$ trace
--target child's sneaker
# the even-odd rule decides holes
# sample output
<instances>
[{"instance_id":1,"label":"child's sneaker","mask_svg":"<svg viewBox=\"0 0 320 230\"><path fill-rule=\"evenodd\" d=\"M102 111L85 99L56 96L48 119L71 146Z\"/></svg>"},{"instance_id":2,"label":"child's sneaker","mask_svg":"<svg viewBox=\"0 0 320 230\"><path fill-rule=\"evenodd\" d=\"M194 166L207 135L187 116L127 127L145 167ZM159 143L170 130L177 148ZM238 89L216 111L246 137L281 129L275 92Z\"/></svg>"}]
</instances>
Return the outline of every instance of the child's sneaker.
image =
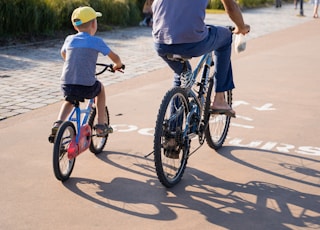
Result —
<instances>
[{"instance_id":1,"label":"child's sneaker","mask_svg":"<svg viewBox=\"0 0 320 230\"><path fill-rule=\"evenodd\" d=\"M113 129L112 127L107 125L108 124L97 124L94 126L94 130L96 130L96 135L99 137L106 137L109 133L113 133Z\"/></svg>"},{"instance_id":2,"label":"child's sneaker","mask_svg":"<svg viewBox=\"0 0 320 230\"><path fill-rule=\"evenodd\" d=\"M51 130L51 134L49 135L48 140L50 143L54 143L55 136L59 128L59 126L64 122L61 120L54 122L53 126Z\"/></svg>"},{"instance_id":3,"label":"child's sneaker","mask_svg":"<svg viewBox=\"0 0 320 230\"><path fill-rule=\"evenodd\" d=\"M146 20L144 20L140 22L139 25L140 26L147 26Z\"/></svg>"}]
</instances>

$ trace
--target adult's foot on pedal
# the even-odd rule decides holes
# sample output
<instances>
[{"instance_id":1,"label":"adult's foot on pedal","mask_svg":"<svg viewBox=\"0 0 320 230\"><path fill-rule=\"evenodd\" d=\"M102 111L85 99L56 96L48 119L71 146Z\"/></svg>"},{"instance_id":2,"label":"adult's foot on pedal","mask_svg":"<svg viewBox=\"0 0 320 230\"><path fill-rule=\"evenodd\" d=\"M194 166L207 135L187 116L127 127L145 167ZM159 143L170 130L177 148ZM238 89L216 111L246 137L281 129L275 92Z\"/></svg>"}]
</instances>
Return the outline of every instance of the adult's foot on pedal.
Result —
<instances>
[{"instance_id":1,"label":"adult's foot on pedal","mask_svg":"<svg viewBox=\"0 0 320 230\"><path fill-rule=\"evenodd\" d=\"M210 108L210 113L215 114L225 114L227 116L234 117L235 119L236 115L236 112L231 108L230 107L230 106L226 104L226 105L219 107L221 106L211 105Z\"/></svg>"}]
</instances>

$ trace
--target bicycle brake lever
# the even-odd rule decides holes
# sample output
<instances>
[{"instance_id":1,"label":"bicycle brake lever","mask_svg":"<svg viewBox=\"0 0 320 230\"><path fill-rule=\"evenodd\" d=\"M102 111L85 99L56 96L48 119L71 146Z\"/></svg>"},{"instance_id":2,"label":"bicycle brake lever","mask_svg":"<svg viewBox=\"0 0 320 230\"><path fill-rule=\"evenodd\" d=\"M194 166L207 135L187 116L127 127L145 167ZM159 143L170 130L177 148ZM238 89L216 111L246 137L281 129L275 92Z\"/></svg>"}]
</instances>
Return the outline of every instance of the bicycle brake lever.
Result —
<instances>
[{"instance_id":1,"label":"bicycle brake lever","mask_svg":"<svg viewBox=\"0 0 320 230\"><path fill-rule=\"evenodd\" d=\"M122 73L124 73L123 69L124 70L125 69L125 65L123 63L122 66L118 69L116 70Z\"/></svg>"}]
</instances>

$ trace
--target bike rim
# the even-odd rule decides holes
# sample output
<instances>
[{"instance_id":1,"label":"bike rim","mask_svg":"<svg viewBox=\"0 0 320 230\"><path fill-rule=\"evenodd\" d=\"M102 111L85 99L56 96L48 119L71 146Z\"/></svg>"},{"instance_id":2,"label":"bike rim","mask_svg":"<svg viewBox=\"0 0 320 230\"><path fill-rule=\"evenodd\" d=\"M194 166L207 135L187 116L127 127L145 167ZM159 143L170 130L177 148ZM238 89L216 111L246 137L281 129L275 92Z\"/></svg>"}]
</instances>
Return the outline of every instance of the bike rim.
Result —
<instances>
[{"instance_id":1,"label":"bike rim","mask_svg":"<svg viewBox=\"0 0 320 230\"><path fill-rule=\"evenodd\" d=\"M68 155L68 151L67 151L71 142L75 135L73 128L69 126L66 129L62 136L59 148L60 149L59 156L59 165L60 171L64 177L65 176L66 176L71 170L73 166L74 162L75 159L69 159Z\"/></svg>"}]
</instances>

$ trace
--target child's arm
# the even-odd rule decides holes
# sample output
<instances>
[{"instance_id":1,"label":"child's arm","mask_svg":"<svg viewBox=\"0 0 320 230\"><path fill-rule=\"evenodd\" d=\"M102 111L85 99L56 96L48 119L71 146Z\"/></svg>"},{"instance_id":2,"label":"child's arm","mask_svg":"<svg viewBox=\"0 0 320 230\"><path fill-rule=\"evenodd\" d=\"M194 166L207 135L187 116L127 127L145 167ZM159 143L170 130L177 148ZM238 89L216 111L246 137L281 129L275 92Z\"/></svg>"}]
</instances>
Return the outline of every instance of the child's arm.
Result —
<instances>
[{"instance_id":1,"label":"child's arm","mask_svg":"<svg viewBox=\"0 0 320 230\"><path fill-rule=\"evenodd\" d=\"M114 64L113 69L116 70L121 68L122 66L123 65L119 56L111 50L109 54L108 55L108 56L112 61Z\"/></svg>"},{"instance_id":2,"label":"child's arm","mask_svg":"<svg viewBox=\"0 0 320 230\"><path fill-rule=\"evenodd\" d=\"M120 58L117 54L112 51L111 50L109 54L108 55L108 56L112 61L114 64L113 69L115 70L120 69L123 65Z\"/></svg>"}]
</instances>

